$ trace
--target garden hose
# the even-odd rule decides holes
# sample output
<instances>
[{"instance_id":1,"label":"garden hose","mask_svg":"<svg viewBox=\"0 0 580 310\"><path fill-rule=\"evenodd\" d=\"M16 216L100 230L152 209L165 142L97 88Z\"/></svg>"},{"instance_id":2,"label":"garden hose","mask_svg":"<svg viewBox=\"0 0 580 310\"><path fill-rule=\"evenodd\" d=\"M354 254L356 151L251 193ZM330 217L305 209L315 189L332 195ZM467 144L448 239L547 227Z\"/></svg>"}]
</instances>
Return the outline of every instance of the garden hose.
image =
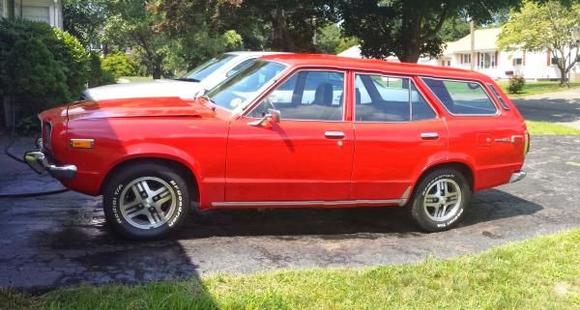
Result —
<instances>
[{"instance_id":1,"label":"garden hose","mask_svg":"<svg viewBox=\"0 0 580 310\"><path fill-rule=\"evenodd\" d=\"M20 193L0 193L0 198L27 198L43 196L58 194L63 193L69 190L65 188L55 190L38 192ZM10 149L15 142L15 138L12 136L10 141L7 145L4 150L5 155L14 160L25 165L27 163L21 158L11 153Z\"/></svg>"}]
</instances>

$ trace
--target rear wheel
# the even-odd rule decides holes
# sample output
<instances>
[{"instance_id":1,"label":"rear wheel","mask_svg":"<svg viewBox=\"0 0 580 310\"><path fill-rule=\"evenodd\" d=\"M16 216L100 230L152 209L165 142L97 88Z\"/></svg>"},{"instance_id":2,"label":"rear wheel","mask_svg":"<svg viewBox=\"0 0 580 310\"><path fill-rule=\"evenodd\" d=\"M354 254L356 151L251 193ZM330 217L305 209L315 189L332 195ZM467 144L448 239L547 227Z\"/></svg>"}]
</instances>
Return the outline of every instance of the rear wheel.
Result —
<instances>
[{"instance_id":1,"label":"rear wheel","mask_svg":"<svg viewBox=\"0 0 580 310\"><path fill-rule=\"evenodd\" d=\"M189 196L188 185L184 178L179 171L165 165L157 163L140 163L123 167L106 183L104 191L104 208L107 222L114 231L125 237L133 239L149 239L160 238L177 229L187 216L190 201Z\"/></svg>"},{"instance_id":2,"label":"rear wheel","mask_svg":"<svg viewBox=\"0 0 580 310\"><path fill-rule=\"evenodd\" d=\"M416 189L410 209L411 215L415 222L424 230L430 232L436 232L446 230L456 226L462 217L466 208L470 204L472 194L470 186L464 175L459 171L452 169L442 168L429 173L421 180Z\"/></svg>"}]
</instances>

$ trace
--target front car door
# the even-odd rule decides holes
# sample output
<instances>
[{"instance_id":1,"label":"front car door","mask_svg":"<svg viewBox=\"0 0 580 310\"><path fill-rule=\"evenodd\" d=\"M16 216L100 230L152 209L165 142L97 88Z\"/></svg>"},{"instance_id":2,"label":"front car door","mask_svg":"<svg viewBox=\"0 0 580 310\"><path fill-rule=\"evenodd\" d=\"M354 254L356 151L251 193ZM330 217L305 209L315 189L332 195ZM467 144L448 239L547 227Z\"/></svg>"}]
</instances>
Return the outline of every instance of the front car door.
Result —
<instances>
[{"instance_id":1,"label":"front car door","mask_svg":"<svg viewBox=\"0 0 580 310\"><path fill-rule=\"evenodd\" d=\"M349 199L353 152L353 136L352 122L344 120L346 72L335 70L302 69L292 73L265 96L243 116L231 121L228 139L226 167L226 183L225 202L221 206L265 206L322 205ZM265 122L256 126L255 121L263 117L271 108L280 112L281 121L277 122Z\"/></svg>"},{"instance_id":2,"label":"front car door","mask_svg":"<svg viewBox=\"0 0 580 310\"><path fill-rule=\"evenodd\" d=\"M437 161L445 159L448 136L445 121L439 117L433 108L427 101L411 77L391 76L372 73L354 73L355 95L354 117L355 135L355 147L352 182L352 199L382 200L387 204L404 204L410 197L413 183L424 168Z\"/></svg>"}]
</instances>

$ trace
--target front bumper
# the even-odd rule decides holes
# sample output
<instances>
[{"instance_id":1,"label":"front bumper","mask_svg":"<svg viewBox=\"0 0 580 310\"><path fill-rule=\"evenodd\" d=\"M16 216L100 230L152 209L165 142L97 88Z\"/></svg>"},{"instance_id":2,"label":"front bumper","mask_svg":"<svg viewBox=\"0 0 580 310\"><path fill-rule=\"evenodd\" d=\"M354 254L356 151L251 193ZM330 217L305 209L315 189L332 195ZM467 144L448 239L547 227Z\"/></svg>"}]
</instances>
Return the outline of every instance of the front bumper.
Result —
<instances>
[{"instance_id":1,"label":"front bumper","mask_svg":"<svg viewBox=\"0 0 580 310\"><path fill-rule=\"evenodd\" d=\"M514 183L519 181L523 179L528 174L524 171L517 171L511 174L513 175L510 178L509 183Z\"/></svg>"},{"instance_id":2,"label":"front bumper","mask_svg":"<svg viewBox=\"0 0 580 310\"><path fill-rule=\"evenodd\" d=\"M31 151L24 154L24 159L29 166L37 173L41 174L45 171L48 171L50 175L58 179L67 180L74 178L77 172L77 167L74 165L65 165L59 166L49 163L48 159L44 153L40 151Z\"/></svg>"}]
</instances>

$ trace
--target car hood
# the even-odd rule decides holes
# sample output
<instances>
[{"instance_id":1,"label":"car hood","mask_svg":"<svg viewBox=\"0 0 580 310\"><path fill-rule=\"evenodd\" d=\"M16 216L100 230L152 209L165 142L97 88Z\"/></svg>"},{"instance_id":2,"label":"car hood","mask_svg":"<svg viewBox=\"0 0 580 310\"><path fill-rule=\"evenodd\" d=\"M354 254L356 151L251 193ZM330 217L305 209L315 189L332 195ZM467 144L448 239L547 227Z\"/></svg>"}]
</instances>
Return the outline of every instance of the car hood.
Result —
<instances>
[{"instance_id":1,"label":"car hood","mask_svg":"<svg viewBox=\"0 0 580 310\"><path fill-rule=\"evenodd\" d=\"M115 99L138 98L171 97L179 97L185 99L192 99L203 87L201 83L195 82L172 80L155 80L153 81L107 85L88 89L83 92L81 98L91 100L97 101Z\"/></svg>"},{"instance_id":2,"label":"car hood","mask_svg":"<svg viewBox=\"0 0 580 310\"><path fill-rule=\"evenodd\" d=\"M149 117L169 117L182 116L202 118L211 118L215 116L215 110L201 102L193 100L186 100L176 97L165 97L161 98L139 98L119 99L95 101L79 101L69 105L67 111L67 116L69 121L85 119L120 118Z\"/></svg>"}]
</instances>

